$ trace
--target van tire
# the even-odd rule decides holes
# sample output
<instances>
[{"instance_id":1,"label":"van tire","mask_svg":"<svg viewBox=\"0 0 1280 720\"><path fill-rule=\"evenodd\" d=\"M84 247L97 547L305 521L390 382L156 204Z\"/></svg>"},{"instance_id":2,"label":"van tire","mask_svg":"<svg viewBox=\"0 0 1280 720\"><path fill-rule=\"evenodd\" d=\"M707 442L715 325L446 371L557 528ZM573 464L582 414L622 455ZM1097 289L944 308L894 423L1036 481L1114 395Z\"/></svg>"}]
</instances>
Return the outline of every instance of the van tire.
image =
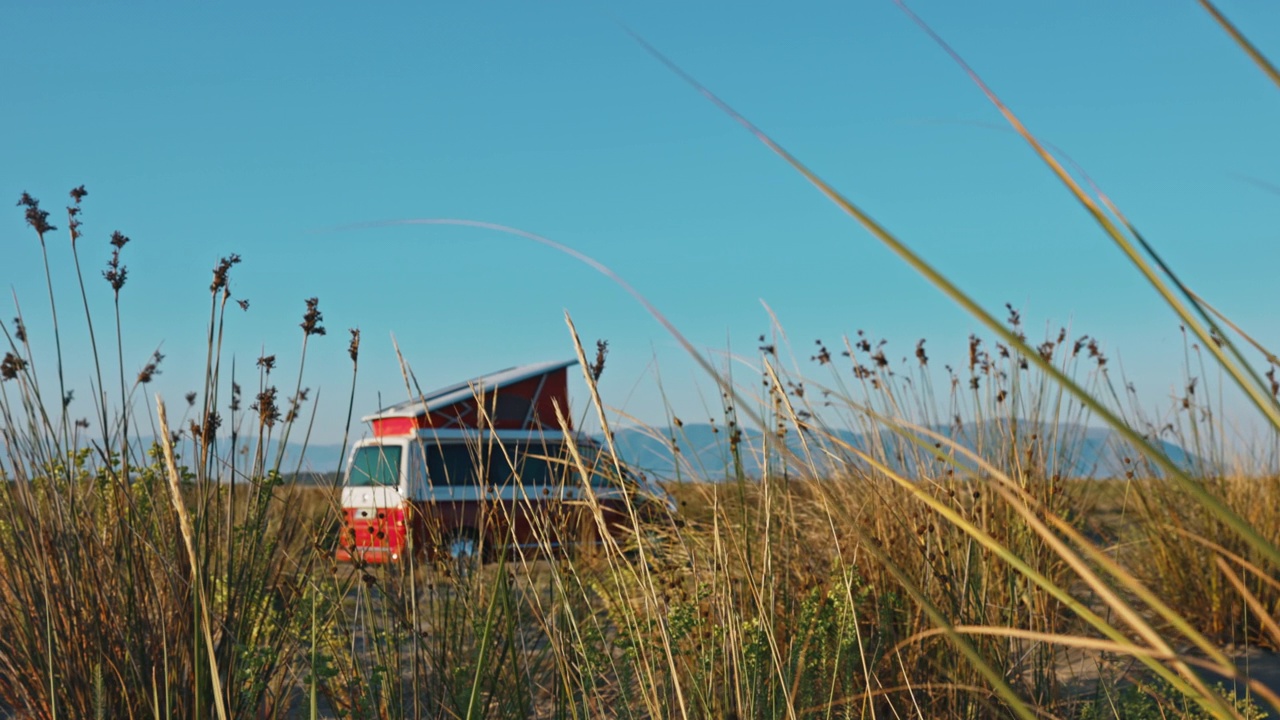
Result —
<instances>
[{"instance_id":1,"label":"van tire","mask_svg":"<svg viewBox=\"0 0 1280 720\"><path fill-rule=\"evenodd\" d=\"M445 540L443 544L442 553L448 560L461 569L465 567L476 568L487 561L486 554L487 548L483 547L479 534L475 529L468 527L463 527L452 532Z\"/></svg>"}]
</instances>

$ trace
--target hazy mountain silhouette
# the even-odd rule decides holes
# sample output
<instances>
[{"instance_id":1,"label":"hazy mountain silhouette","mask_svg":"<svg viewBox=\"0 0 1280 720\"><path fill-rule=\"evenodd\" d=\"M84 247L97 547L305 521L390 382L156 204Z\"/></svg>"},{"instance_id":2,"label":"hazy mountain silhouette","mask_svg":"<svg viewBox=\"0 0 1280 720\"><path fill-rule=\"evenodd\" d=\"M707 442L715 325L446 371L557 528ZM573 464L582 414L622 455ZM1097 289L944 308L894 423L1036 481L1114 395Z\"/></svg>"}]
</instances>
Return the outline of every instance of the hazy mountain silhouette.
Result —
<instances>
[{"instance_id":1,"label":"hazy mountain silhouette","mask_svg":"<svg viewBox=\"0 0 1280 720\"><path fill-rule=\"evenodd\" d=\"M731 476L735 469L727 431L708 424L687 424L680 428L641 429L628 427L614 434L619 455L629 464L664 479L687 477L715 480ZM1130 469L1140 476L1158 475L1112 429L1060 424L1056 429L1024 423L1019 428L1019 460L1026 466L1028 446L1034 446L1032 461L1063 477L1084 478L1123 477ZM809 461L823 472L856 458L850 447L868 453L894 470L910 476L917 474L923 464L940 462L928 450L936 441L927 438L924 448L890 430L881 430L876 438L848 430L829 431L835 441L824 439L827 431L801 438L790 428L785 440L787 450L804 458L807 443ZM955 427L930 427L932 431L970 450L982 449L981 456L999 466L1011 464L1012 452L1005 430L993 422L981 426L971 423ZM763 434L755 430L745 430L739 453L743 473L751 477L761 476L764 465ZM1202 460L1172 442L1156 443L1175 465L1194 472L1204 467ZM773 467L779 470L777 439L773 440ZM1038 438L1056 438L1052 443ZM945 443L939 450L947 454Z\"/></svg>"},{"instance_id":2,"label":"hazy mountain silhouette","mask_svg":"<svg viewBox=\"0 0 1280 720\"><path fill-rule=\"evenodd\" d=\"M734 467L727 430L708 424L686 424L679 428L623 428L615 432L615 443L622 461L659 479L692 479L721 480L733 475ZM1020 457L1025 465L1027 445L1035 444L1034 461L1063 477L1084 478L1122 477L1132 469L1140 476L1156 475L1114 430L1063 423L1056 428L1019 423ZM848 447L872 453L892 468L909 476L917 474L922 464L939 462L924 449L886 429L872 436L848 430L830 431L836 442L824 441L821 434L806 436L815 467L825 471L854 458ZM990 460L1010 457L1007 429L992 421L980 426L971 422L960 427L932 427L928 429L972 451L981 446L983 457ZM302 468L305 473L332 473L341 466L340 444L308 446ZM743 472L750 477L760 477L763 469L763 434L757 430L744 430L740 455ZM1193 472L1203 472L1204 462L1175 443L1160 442L1156 445L1178 466ZM803 458L806 445L792 428L786 436L786 448ZM283 471L292 473L297 466L298 447L291 443ZM778 470L776 440L774 444L774 468ZM1051 444L1037 438L1055 438Z\"/></svg>"}]
</instances>

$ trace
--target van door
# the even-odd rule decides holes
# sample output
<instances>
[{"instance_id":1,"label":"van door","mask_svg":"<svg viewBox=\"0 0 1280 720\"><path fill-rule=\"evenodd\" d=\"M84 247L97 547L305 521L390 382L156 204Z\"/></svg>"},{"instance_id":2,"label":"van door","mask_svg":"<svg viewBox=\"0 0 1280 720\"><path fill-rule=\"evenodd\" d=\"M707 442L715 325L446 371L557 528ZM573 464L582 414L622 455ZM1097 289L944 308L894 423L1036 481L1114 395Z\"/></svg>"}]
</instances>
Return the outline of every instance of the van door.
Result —
<instances>
[{"instance_id":1,"label":"van door","mask_svg":"<svg viewBox=\"0 0 1280 720\"><path fill-rule=\"evenodd\" d=\"M534 439L522 442L508 451L515 461L515 476L511 479L515 500L512 514L517 520L516 534L521 544L530 547L559 547L574 541L574 534L566 524L575 509L572 500L573 487L564 482L563 448L559 442Z\"/></svg>"},{"instance_id":2,"label":"van door","mask_svg":"<svg viewBox=\"0 0 1280 720\"><path fill-rule=\"evenodd\" d=\"M443 441L429 438L424 441L425 466L422 481L424 485L422 511L424 517L427 542L437 547L446 547L459 538L468 538L487 546L489 530L483 510L482 489L478 483L482 481L472 450L466 441Z\"/></svg>"},{"instance_id":3,"label":"van door","mask_svg":"<svg viewBox=\"0 0 1280 720\"><path fill-rule=\"evenodd\" d=\"M415 504L425 501L428 497L428 491L426 457L426 449L421 439L410 443L407 449L406 499Z\"/></svg>"}]
</instances>

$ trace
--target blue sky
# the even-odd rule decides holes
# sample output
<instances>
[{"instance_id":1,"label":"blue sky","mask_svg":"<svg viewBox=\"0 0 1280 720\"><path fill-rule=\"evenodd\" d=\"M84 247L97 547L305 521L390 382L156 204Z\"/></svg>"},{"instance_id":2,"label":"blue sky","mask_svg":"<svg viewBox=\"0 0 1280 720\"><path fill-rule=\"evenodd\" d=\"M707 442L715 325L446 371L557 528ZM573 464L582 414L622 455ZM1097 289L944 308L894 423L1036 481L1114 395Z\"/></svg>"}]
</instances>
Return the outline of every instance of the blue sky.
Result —
<instances>
[{"instance_id":1,"label":"blue sky","mask_svg":"<svg viewBox=\"0 0 1280 720\"><path fill-rule=\"evenodd\" d=\"M121 297L129 375L162 343L164 373L151 387L175 401L199 383L210 269L223 254L240 253L232 288L252 306L233 315L227 344L245 373L263 349L296 366L304 298L318 295L330 335L312 344L304 385L321 388L317 439L339 439L349 385L346 328L360 327L365 337L356 413L405 395L389 336L394 333L423 387L437 386L503 366L571 355L562 313L570 311L586 341L607 337L613 350L602 387L607 401L652 424L665 422L654 366L677 414L705 419L698 393L715 393L663 329L613 283L566 256L524 240L466 227L333 228L403 218L462 218L521 227L588 253L623 275L702 349L752 353L773 308L807 369L811 343L864 329L904 357L925 336L937 361L961 363L976 322L966 317L724 115L641 50L611 19L623 20L732 104L991 308L1012 301L1032 328L1064 324L1101 338L1151 405L1163 404L1179 381L1183 347L1176 320L959 70L890 2L494 2L467 3L35 3L10 6L0 27L0 59L10 78L0 122L0 196L37 195L61 228L67 189L88 185L82 254L99 318L105 321L111 294L98 275L116 228L134 238L123 254L131 275ZM1280 94L1195 3L1194 2L918 2L912 6L971 63L1037 134L1067 151L1103 185L1194 288L1268 343L1280 340L1269 299L1280 252L1280 197L1248 179L1280 185ZM0 221L0 281L18 295L43 357L48 357L47 305L36 239L13 207ZM67 336L69 382L88 398L86 346L66 237L59 232L49 246ZM1251 0L1229 0L1221 7L1262 47L1280 56L1280 7Z\"/></svg>"}]
</instances>

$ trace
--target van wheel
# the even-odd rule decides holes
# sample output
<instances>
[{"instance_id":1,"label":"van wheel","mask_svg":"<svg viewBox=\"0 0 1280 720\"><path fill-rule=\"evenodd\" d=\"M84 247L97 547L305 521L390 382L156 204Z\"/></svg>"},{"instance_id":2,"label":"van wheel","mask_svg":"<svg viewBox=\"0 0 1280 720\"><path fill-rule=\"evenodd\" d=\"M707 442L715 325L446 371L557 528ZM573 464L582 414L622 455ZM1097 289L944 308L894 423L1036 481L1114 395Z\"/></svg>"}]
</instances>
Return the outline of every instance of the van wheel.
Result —
<instances>
[{"instance_id":1,"label":"van wheel","mask_svg":"<svg viewBox=\"0 0 1280 720\"><path fill-rule=\"evenodd\" d=\"M443 550L445 555L455 566L460 571L468 571L478 568L484 561L483 550L478 533L472 528L460 528L453 533L445 540Z\"/></svg>"}]
</instances>

